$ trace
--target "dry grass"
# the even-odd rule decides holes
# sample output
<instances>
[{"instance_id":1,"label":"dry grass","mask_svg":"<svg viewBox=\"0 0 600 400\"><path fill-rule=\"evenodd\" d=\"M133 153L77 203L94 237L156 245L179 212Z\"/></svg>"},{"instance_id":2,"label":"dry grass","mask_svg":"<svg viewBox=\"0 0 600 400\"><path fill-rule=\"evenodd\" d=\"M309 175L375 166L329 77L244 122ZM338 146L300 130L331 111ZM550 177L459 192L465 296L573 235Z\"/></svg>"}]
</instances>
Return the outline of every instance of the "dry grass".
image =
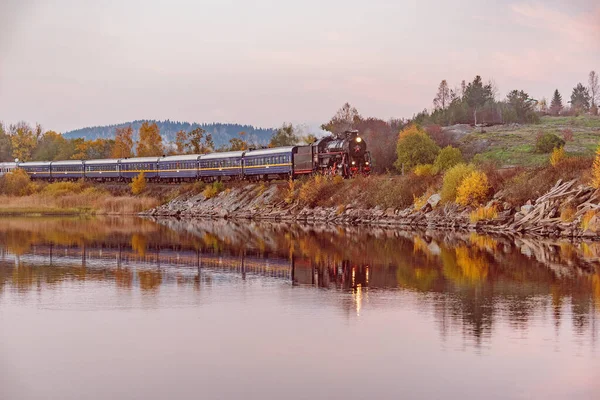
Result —
<instances>
[{"instance_id":1,"label":"dry grass","mask_svg":"<svg viewBox=\"0 0 600 400\"><path fill-rule=\"evenodd\" d=\"M498 211L496 207L492 206L489 207L481 206L477 208L477 209L470 213L470 222L475 223L479 221L485 221L492 220L498 217Z\"/></svg>"},{"instance_id":2,"label":"dry grass","mask_svg":"<svg viewBox=\"0 0 600 400\"><path fill-rule=\"evenodd\" d=\"M560 214L560 218L562 222L572 222L574 219L577 210L572 206L570 205L566 205L561 209Z\"/></svg>"},{"instance_id":3,"label":"dry grass","mask_svg":"<svg viewBox=\"0 0 600 400\"><path fill-rule=\"evenodd\" d=\"M45 194L37 194L19 197L7 196L0 196L0 214L40 214L47 215L100 214L135 214L149 209L159 205L159 200L149 197L112 196L106 193L98 195L98 192L91 190L86 190L78 194L70 194L58 196Z\"/></svg>"},{"instance_id":4,"label":"dry grass","mask_svg":"<svg viewBox=\"0 0 600 400\"><path fill-rule=\"evenodd\" d=\"M583 217L581 221L581 228L584 232L585 231L589 228L589 224L592 219L596 214L596 212L594 211L588 211Z\"/></svg>"},{"instance_id":5,"label":"dry grass","mask_svg":"<svg viewBox=\"0 0 600 400\"><path fill-rule=\"evenodd\" d=\"M505 182L503 188L506 193L506 200L515 205L524 203L528 200L537 198L546 193L549 189L553 187L559 179L566 181L576 179L583 183L588 183L591 179L591 169L593 158L573 157L563 159L558 168L550 166L541 167L525 170Z\"/></svg>"}]
</instances>

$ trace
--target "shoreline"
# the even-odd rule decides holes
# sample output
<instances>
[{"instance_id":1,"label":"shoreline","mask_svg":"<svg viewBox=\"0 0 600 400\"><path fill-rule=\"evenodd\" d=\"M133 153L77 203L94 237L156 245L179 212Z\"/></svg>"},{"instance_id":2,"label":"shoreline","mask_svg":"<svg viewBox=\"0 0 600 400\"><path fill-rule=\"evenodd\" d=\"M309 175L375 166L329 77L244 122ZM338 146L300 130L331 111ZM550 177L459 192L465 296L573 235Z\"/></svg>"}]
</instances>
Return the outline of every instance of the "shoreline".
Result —
<instances>
[{"instance_id":1,"label":"shoreline","mask_svg":"<svg viewBox=\"0 0 600 400\"><path fill-rule=\"evenodd\" d=\"M182 219L221 219L239 221L265 221L352 226L365 226L471 232L495 235L521 235L541 237L600 240L600 217L594 216L599 208L600 191L584 185L577 185L576 179L565 183L560 180L546 194L519 207L512 207L503 201L501 192L486 205L500 210L493 219L471 222L470 215L473 209L469 207L460 207L453 203L441 204L438 195L432 195L422 207L417 209L413 206L403 209L364 208L351 204L332 207L306 207L295 203L289 204L279 199L274 186L255 194L253 184L244 188L236 188L223 192L208 200L202 195L182 196L166 204L139 214L150 217L172 217ZM560 210L566 205L574 208L574 215L568 220L564 220ZM594 212L593 217L586 217L590 212Z\"/></svg>"}]
</instances>

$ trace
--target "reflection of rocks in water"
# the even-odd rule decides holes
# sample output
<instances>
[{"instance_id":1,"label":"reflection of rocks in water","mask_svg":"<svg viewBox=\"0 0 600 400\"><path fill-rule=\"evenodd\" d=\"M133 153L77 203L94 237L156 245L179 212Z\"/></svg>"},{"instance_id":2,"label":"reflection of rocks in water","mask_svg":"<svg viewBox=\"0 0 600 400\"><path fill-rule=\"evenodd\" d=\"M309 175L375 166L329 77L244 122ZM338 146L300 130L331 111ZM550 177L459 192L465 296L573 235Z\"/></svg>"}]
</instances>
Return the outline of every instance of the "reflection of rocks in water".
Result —
<instances>
[{"instance_id":1,"label":"reflection of rocks in water","mask_svg":"<svg viewBox=\"0 0 600 400\"><path fill-rule=\"evenodd\" d=\"M166 219L151 221L99 219L58 221L49 219L38 224L28 221L3 225L0 229L0 291L7 286L23 292L41 288L49 290L66 281L111 281L117 290L137 288L148 298L158 293L164 285L188 286L197 290L223 280L223 276L256 277L347 292L337 305L356 315L363 314L371 307L366 300L373 289L400 290L414 295L422 309L433 314L442 333L459 330L479 345L488 339L497 320L507 320L512 330L525 330L539 313L547 309L557 328L561 325L564 312L569 312L579 334L592 330L600 304L600 245L524 238L493 237L471 233L424 231L401 231L392 229L319 225L290 225L278 223L232 223L224 220L192 221Z\"/></svg>"}]
</instances>

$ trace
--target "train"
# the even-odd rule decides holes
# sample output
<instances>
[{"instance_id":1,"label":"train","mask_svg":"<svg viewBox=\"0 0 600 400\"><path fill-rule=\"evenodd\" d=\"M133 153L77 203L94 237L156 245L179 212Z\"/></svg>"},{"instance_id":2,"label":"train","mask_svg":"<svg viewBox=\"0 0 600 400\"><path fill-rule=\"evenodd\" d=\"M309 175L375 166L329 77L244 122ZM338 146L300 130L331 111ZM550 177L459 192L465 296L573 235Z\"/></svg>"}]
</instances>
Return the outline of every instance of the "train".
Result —
<instances>
[{"instance_id":1,"label":"train","mask_svg":"<svg viewBox=\"0 0 600 400\"><path fill-rule=\"evenodd\" d=\"M0 176L17 168L24 170L33 180L57 181L82 179L103 182L116 181L127 182L142 173L148 181L180 182L199 181L210 182L228 180L268 181L274 179L294 179L312 174L335 175L350 178L360 175L369 175L371 171L371 157L365 141L360 136L358 131L352 130L335 135L325 136L311 144L235 151L155 157L141 157L114 159L48 161L0 163Z\"/></svg>"}]
</instances>

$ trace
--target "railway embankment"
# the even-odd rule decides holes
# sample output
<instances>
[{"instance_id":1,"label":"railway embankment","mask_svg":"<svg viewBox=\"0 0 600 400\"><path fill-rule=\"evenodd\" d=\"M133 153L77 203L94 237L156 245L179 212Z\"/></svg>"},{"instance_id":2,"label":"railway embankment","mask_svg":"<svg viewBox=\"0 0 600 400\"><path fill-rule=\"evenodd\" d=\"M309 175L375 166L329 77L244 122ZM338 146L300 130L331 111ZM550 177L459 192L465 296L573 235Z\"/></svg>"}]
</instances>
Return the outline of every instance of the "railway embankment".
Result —
<instances>
[{"instance_id":1,"label":"railway embankment","mask_svg":"<svg viewBox=\"0 0 600 400\"><path fill-rule=\"evenodd\" d=\"M346 194L337 192L329 200L329 205L303 205L303 199L290 196L292 189L284 184L250 184L226 189L217 194L212 193L208 197L203 193L182 195L163 205L143 213L144 215L194 219L272 220L314 224L363 225L469 231L493 234L518 234L551 237L600 239L600 195L600 191L575 179L567 180L559 179L539 197L529 199L521 204L511 203L509 190L499 190L481 207L465 207L452 202L443 202L440 193L433 193L425 198L405 207L386 207L365 203L365 197L353 196L354 192L342 183L338 183L338 190L345 190ZM368 199L382 194L364 193ZM361 182L351 182L346 185L361 186Z\"/></svg>"}]
</instances>

